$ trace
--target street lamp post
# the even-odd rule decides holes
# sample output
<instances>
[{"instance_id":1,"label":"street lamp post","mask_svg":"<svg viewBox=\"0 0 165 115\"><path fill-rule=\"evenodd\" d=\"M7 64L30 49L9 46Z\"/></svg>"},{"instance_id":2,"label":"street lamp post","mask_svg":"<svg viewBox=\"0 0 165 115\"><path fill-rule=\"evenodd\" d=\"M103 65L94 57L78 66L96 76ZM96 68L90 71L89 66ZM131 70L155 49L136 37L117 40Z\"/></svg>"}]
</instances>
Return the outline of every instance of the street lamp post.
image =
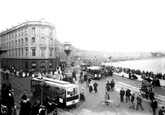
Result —
<instances>
[{"instance_id":1,"label":"street lamp post","mask_svg":"<svg viewBox=\"0 0 165 115\"><path fill-rule=\"evenodd\" d=\"M41 105L43 105L43 88L45 81L42 77L40 80L41 93Z\"/></svg>"}]
</instances>

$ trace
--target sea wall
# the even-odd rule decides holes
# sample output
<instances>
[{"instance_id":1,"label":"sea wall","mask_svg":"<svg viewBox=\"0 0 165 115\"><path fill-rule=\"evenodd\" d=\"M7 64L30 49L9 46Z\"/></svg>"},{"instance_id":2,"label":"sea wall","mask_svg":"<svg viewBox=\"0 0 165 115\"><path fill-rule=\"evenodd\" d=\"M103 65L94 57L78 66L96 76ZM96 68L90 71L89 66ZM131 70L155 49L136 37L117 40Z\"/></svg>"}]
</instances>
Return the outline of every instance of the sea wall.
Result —
<instances>
[{"instance_id":1,"label":"sea wall","mask_svg":"<svg viewBox=\"0 0 165 115\"><path fill-rule=\"evenodd\" d=\"M115 73L117 72L113 73L120 76L124 75L124 77L129 78L129 75L128 74L123 72L119 73ZM161 86L164 87L165 87L165 80L159 79L160 83ZM144 80L143 79L142 80L141 75L135 75L139 78L136 80L140 81Z\"/></svg>"}]
</instances>

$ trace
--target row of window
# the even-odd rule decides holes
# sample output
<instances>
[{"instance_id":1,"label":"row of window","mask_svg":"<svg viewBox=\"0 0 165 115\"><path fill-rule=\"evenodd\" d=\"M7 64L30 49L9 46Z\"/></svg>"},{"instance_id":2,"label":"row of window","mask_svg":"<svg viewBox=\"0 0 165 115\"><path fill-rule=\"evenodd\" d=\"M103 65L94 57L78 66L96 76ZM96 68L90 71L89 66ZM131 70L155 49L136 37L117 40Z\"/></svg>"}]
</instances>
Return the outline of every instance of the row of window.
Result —
<instances>
[{"instance_id":1,"label":"row of window","mask_svg":"<svg viewBox=\"0 0 165 115\"><path fill-rule=\"evenodd\" d=\"M25 61L25 64L24 61L17 61L15 60L14 61L13 60L11 61L11 60L6 60L4 62L6 62L5 65L11 66L16 68L18 67L19 68L19 67L22 68L22 67L25 66L26 69L28 69L29 67L28 67L29 65L28 65L28 61ZM53 67L53 61L51 61L47 63L45 61L43 61L40 63L40 66L41 68L45 68L46 67L46 64L48 64L49 65L49 68L52 68ZM37 63L39 65L37 62L34 61L30 63L32 68L34 69L37 68ZM24 65L22 66L23 63L24 63ZM16 67L16 66L18 66Z\"/></svg>"},{"instance_id":2,"label":"row of window","mask_svg":"<svg viewBox=\"0 0 165 115\"><path fill-rule=\"evenodd\" d=\"M9 50L8 51L6 54L6 56L10 56L8 57L13 56L24 56L24 52L26 57L27 55L28 57L28 49L26 48L24 49L22 48L18 49L20 48L17 49L13 50L15 49ZM42 49L40 50L41 54L40 52L41 57L45 57L45 54L46 50L44 49ZM31 56L36 56L36 49L31 49L32 51L30 52L32 52ZM49 55L50 57L53 56L53 49L51 49L53 48L49 49Z\"/></svg>"},{"instance_id":3,"label":"row of window","mask_svg":"<svg viewBox=\"0 0 165 115\"><path fill-rule=\"evenodd\" d=\"M25 42L25 45L26 44L30 43L28 42L28 38L25 38L25 40L26 41L24 41L24 39L15 40L15 47L19 46L23 46L24 44L24 43ZM2 47L6 47L5 46L9 48L12 47L14 47L14 41L11 42L3 43L2 42ZM32 37L31 42L31 44L36 44L36 38L34 37ZM44 37L42 37L40 43L41 44L46 44L46 41ZM53 45L53 39L51 38L49 38L49 45ZM18 42L18 43L17 44L17 42Z\"/></svg>"},{"instance_id":4,"label":"row of window","mask_svg":"<svg viewBox=\"0 0 165 115\"><path fill-rule=\"evenodd\" d=\"M24 28L26 29L21 29L11 33L4 35L3 35L1 39L3 40L1 41L11 40L13 38L21 37L25 35L28 35L28 28ZM31 28L32 34L36 34L36 27L33 27ZM43 27L41 27L41 34L44 34L45 36L46 32L44 27ZM53 29L51 28L49 28L49 34L51 37L53 33Z\"/></svg>"}]
</instances>

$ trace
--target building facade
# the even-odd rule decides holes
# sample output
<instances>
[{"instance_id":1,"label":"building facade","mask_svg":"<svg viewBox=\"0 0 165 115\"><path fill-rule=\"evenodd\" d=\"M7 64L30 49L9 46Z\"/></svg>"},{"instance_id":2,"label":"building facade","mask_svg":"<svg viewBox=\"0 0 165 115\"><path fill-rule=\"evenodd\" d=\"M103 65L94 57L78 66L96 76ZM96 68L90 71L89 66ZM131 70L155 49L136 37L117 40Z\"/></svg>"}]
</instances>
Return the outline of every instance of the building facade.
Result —
<instances>
[{"instance_id":1,"label":"building facade","mask_svg":"<svg viewBox=\"0 0 165 115\"><path fill-rule=\"evenodd\" d=\"M9 68L13 67L18 70L27 70L34 69L38 71L42 71L44 70L48 71L54 69L58 64L59 59L57 53L58 45L56 42L56 29L54 25L43 20L39 20L41 21L28 21L6 30L0 33L0 45L2 50L6 50L7 52L2 54L1 57L2 61L1 63L2 68Z\"/></svg>"}]
</instances>

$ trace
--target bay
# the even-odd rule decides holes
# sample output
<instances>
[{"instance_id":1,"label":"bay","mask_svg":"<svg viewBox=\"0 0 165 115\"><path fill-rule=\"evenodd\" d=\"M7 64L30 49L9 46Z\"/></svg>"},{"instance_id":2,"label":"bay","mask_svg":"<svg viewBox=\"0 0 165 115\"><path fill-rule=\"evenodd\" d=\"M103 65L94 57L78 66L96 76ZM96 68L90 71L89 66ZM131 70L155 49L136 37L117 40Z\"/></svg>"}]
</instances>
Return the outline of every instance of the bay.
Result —
<instances>
[{"instance_id":1,"label":"bay","mask_svg":"<svg viewBox=\"0 0 165 115\"><path fill-rule=\"evenodd\" d=\"M152 58L148 59L136 60L122 61L114 62L106 63L106 65L111 65L115 67L121 67L133 69L138 70L145 71L149 71L149 72L151 71L155 73L156 75L156 73L160 73L164 74L165 72L165 57L160 57L162 58Z\"/></svg>"}]
</instances>

